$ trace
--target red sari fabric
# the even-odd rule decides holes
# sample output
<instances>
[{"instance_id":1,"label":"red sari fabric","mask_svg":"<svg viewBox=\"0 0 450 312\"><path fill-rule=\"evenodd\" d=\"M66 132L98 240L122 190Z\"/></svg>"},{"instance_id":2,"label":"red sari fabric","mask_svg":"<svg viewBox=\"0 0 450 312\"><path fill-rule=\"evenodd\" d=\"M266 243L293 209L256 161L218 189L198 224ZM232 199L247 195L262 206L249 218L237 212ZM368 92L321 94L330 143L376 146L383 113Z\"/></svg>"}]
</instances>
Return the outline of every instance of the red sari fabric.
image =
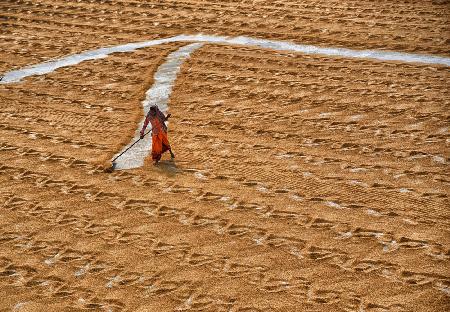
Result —
<instances>
[{"instance_id":1,"label":"red sari fabric","mask_svg":"<svg viewBox=\"0 0 450 312\"><path fill-rule=\"evenodd\" d=\"M152 134L152 159L155 161L159 161L161 158L162 154L170 149L170 146L167 135L167 132L163 131L160 131L156 134Z\"/></svg>"}]
</instances>

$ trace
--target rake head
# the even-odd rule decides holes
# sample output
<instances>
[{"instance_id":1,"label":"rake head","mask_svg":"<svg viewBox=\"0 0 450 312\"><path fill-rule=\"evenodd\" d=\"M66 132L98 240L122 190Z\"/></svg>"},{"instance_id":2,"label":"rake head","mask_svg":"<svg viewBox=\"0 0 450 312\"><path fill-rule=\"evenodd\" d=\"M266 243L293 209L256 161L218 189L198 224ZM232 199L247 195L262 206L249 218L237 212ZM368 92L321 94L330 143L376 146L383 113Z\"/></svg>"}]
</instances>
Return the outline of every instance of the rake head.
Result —
<instances>
[{"instance_id":1,"label":"rake head","mask_svg":"<svg viewBox=\"0 0 450 312\"><path fill-rule=\"evenodd\" d=\"M104 170L104 171L108 173L112 173L115 169L117 164L114 162L112 162L112 165Z\"/></svg>"}]
</instances>

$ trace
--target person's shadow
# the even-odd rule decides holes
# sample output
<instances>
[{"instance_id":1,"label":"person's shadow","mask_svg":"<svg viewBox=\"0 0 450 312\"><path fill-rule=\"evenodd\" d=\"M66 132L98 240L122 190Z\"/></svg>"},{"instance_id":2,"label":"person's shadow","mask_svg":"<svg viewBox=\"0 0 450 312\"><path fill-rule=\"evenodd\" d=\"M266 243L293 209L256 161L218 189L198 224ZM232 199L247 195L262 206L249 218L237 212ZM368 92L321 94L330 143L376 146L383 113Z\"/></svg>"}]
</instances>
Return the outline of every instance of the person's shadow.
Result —
<instances>
[{"instance_id":1,"label":"person's shadow","mask_svg":"<svg viewBox=\"0 0 450 312\"><path fill-rule=\"evenodd\" d=\"M176 163L174 159L170 159L168 160L161 160L155 167L160 170L164 173L171 177L175 176L176 174L181 172L182 170L178 168Z\"/></svg>"}]
</instances>

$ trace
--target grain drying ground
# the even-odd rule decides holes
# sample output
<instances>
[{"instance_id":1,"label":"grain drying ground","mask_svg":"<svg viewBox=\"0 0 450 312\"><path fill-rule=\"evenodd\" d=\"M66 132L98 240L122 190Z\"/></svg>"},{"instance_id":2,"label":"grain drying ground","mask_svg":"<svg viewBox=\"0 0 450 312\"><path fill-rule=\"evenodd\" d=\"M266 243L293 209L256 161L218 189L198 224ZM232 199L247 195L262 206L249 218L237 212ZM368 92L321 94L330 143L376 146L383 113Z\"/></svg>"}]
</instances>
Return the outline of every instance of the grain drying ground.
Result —
<instances>
[{"instance_id":1,"label":"grain drying ground","mask_svg":"<svg viewBox=\"0 0 450 312\"><path fill-rule=\"evenodd\" d=\"M187 43L170 43L61 68L47 75L30 77L19 83L0 84L0 311L337 311L444 311L450 307L450 235L448 155L449 67L443 66L307 55L231 45L204 44L181 66L168 107L173 118L168 131L177 158L172 161L166 156L157 168L148 159L142 168L104 173L102 164L129 142L142 115L142 101L153 82L153 74L167 56ZM323 46L387 50L449 56L449 3L445 1L238 1L7 1L0 2L0 69L2 73L47 60L100 47L187 34L242 35Z\"/></svg>"}]
</instances>

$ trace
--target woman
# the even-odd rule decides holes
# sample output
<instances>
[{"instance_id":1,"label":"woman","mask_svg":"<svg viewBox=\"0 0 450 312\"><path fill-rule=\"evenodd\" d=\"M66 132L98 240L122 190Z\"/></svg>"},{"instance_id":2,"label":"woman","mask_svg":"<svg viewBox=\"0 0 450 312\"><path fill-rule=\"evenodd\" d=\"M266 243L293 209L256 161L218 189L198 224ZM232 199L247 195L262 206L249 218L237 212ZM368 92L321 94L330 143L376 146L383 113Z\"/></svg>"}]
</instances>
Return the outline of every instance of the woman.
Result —
<instances>
[{"instance_id":1,"label":"woman","mask_svg":"<svg viewBox=\"0 0 450 312\"><path fill-rule=\"evenodd\" d=\"M164 122L172 115L169 114L166 116L162 113L156 105L152 105L146 117L142 130L141 129L140 134L141 140L144 136L144 132L149 122L151 123L152 127L152 158L156 164L160 161L161 157L164 152L169 151L173 159L175 156L171 150L167 135L167 127Z\"/></svg>"}]
</instances>

